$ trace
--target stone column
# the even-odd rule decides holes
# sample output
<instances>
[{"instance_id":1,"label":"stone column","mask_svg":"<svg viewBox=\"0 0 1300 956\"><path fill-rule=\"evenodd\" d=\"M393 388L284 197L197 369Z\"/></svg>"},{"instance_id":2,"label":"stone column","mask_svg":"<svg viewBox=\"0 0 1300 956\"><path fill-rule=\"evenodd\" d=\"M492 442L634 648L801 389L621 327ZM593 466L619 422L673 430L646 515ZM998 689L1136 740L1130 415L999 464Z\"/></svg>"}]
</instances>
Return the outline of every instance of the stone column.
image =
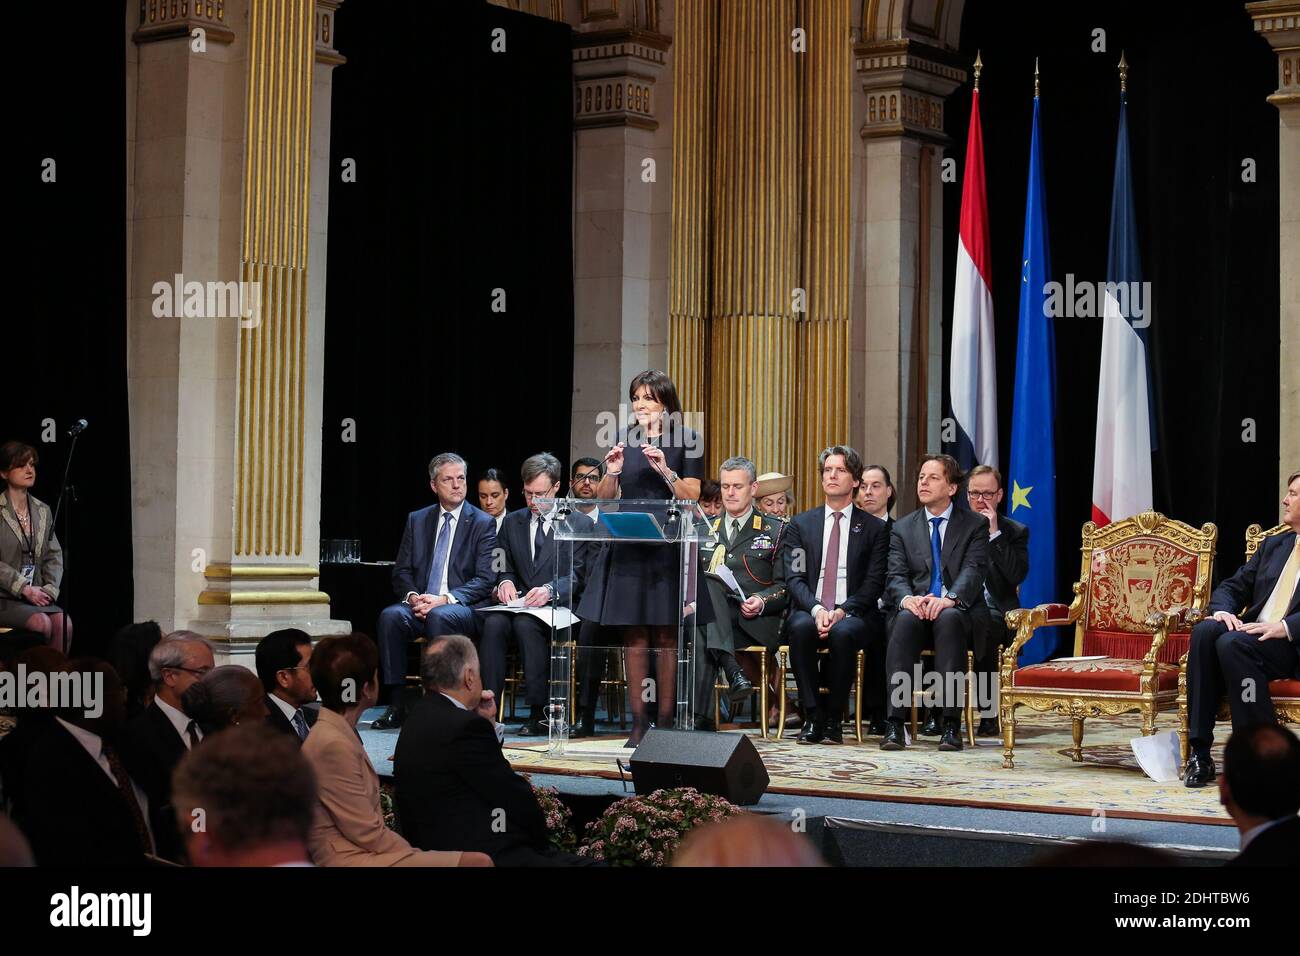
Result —
<instances>
[{"instance_id":1,"label":"stone column","mask_svg":"<svg viewBox=\"0 0 1300 956\"><path fill-rule=\"evenodd\" d=\"M166 629L190 627L220 641L219 662L246 658L258 638L277 627L298 626L317 634L347 631L347 622L330 621L328 597L317 590L321 385L330 72L339 59L331 44L335 0L205 0L181 5L144 0L132 33L135 78L128 103L128 326L136 618L154 618Z\"/></svg>"},{"instance_id":2,"label":"stone column","mask_svg":"<svg viewBox=\"0 0 1300 956\"><path fill-rule=\"evenodd\" d=\"M942 351L943 251L941 162L949 139L944 135L943 102L967 77L953 54L911 37L860 42L855 50L857 76L863 93L854 99L854 120L861 134L854 150L850 353L850 435L866 456L891 468L898 494L897 515L915 508L913 470L920 455L939 446L942 399Z\"/></svg>"},{"instance_id":3,"label":"stone column","mask_svg":"<svg viewBox=\"0 0 1300 956\"><path fill-rule=\"evenodd\" d=\"M1277 53L1279 86L1268 99L1279 111L1279 186L1280 296L1280 409L1279 486L1300 466L1300 271L1295 267L1300 261L1300 3L1295 0L1268 0L1246 4L1256 31L1266 39Z\"/></svg>"},{"instance_id":4,"label":"stone column","mask_svg":"<svg viewBox=\"0 0 1300 956\"><path fill-rule=\"evenodd\" d=\"M671 3L662 19L656 1L585 0L571 7L575 93L574 260L574 377L570 460L597 452L597 413L617 410L631 376L646 368L664 368L667 360L669 259L671 231L672 124ZM653 160L654 181L644 181L647 160Z\"/></svg>"}]
</instances>

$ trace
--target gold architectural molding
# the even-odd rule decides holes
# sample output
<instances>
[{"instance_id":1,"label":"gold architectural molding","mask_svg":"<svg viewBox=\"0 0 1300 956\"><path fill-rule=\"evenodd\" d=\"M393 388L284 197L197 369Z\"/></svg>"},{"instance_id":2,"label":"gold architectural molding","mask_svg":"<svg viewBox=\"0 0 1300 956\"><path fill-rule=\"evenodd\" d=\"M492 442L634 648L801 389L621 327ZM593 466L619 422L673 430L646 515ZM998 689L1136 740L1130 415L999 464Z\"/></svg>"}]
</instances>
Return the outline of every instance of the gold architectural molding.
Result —
<instances>
[{"instance_id":1,"label":"gold architectural molding","mask_svg":"<svg viewBox=\"0 0 1300 956\"><path fill-rule=\"evenodd\" d=\"M315 62L335 66L346 63L346 59L334 48L334 19L342 0L316 0L315 31Z\"/></svg>"},{"instance_id":2,"label":"gold architectural molding","mask_svg":"<svg viewBox=\"0 0 1300 956\"><path fill-rule=\"evenodd\" d=\"M664 65L671 38L649 31L637 29L618 29L573 34L573 57L575 80L574 126L580 128L630 126L650 130L658 129L658 122L654 116L653 86Z\"/></svg>"},{"instance_id":3,"label":"gold architectural molding","mask_svg":"<svg viewBox=\"0 0 1300 956\"><path fill-rule=\"evenodd\" d=\"M197 27L202 29L209 43L231 44L236 36L225 21L226 0L139 0L140 15L139 26L131 37L137 45L177 38L189 38Z\"/></svg>"},{"instance_id":4,"label":"gold architectural molding","mask_svg":"<svg viewBox=\"0 0 1300 956\"><path fill-rule=\"evenodd\" d=\"M241 262L241 279L258 289L258 323L240 323L238 364L234 555L293 556L303 553L303 477L307 314L308 221L310 189L311 106L318 19L314 0L250 0Z\"/></svg>"},{"instance_id":5,"label":"gold architectural molding","mask_svg":"<svg viewBox=\"0 0 1300 956\"><path fill-rule=\"evenodd\" d=\"M198 597L198 604L208 606L290 605L295 604L322 604L327 605L331 602L328 594L317 590L289 591L237 591L203 590Z\"/></svg>"},{"instance_id":6,"label":"gold architectural molding","mask_svg":"<svg viewBox=\"0 0 1300 956\"><path fill-rule=\"evenodd\" d=\"M1264 0L1264 2L1247 3L1245 7L1252 18L1255 32L1264 37L1277 54L1278 62L1278 88L1267 100L1278 108L1300 104L1300 2L1296 0Z\"/></svg>"},{"instance_id":7,"label":"gold architectural molding","mask_svg":"<svg viewBox=\"0 0 1300 956\"><path fill-rule=\"evenodd\" d=\"M227 563L214 562L206 567L204 571L205 578L211 580L230 580L271 578L309 580L318 578L320 569L309 565L234 565Z\"/></svg>"},{"instance_id":8,"label":"gold architectural molding","mask_svg":"<svg viewBox=\"0 0 1300 956\"><path fill-rule=\"evenodd\" d=\"M967 73L958 57L944 50L909 38L856 45L854 50L855 66L867 98L865 122L860 132L864 138L909 135L943 145L950 142L944 131L944 111L946 98L966 80Z\"/></svg>"}]
</instances>

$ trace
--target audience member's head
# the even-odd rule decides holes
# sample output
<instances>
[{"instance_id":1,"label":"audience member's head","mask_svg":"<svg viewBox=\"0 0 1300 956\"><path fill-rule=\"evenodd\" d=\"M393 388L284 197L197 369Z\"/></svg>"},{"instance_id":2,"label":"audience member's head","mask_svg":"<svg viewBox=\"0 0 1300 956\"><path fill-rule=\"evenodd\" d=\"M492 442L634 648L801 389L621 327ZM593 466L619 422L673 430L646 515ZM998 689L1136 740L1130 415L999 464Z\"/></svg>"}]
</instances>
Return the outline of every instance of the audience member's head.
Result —
<instances>
[{"instance_id":1,"label":"audience member's head","mask_svg":"<svg viewBox=\"0 0 1300 956\"><path fill-rule=\"evenodd\" d=\"M917 497L921 505L937 515L945 510L955 496L964 476L956 459L949 455L940 453L931 453L922 458L918 471L917 486Z\"/></svg>"},{"instance_id":2,"label":"audience member's head","mask_svg":"<svg viewBox=\"0 0 1300 956\"><path fill-rule=\"evenodd\" d=\"M350 635L324 638L317 645L311 660L311 676L324 708L340 714L350 710L363 711L377 702L379 688L378 665L378 651L374 642L365 634L354 633Z\"/></svg>"},{"instance_id":3,"label":"audience member's head","mask_svg":"<svg viewBox=\"0 0 1300 956\"><path fill-rule=\"evenodd\" d=\"M258 644L255 654L257 674L266 693L275 695L297 709L316 700L316 692L309 667L313 651L310 635L300 629L288 628L270 632Z\"/></svg>"},{"instance_id":4,"label":"audience member's head","mask_svg":"<svg viewBox=\"0 0 1300 956\"><path fill-rule=\"evenodd\" d=\"M1220 801L1242 832L1269 821L1295 816L1300 810L1300 740L1287 728L1274 724L1258 724L1234 730L1225 745L1223 773L1219 777Z\"/></svg>"},{"instance_id":5,"label":"audience member's head","mask_svg":"<svg viewBox=\"0 0 1300 956\"><path fill-rule=\"evenodd\" d=\"M460 506L464 501L467 491L466 481L467 467L466 461L456 453L446 452L435 456L429 463L430 485L444 509L450 511Z\"/></svg>"},{"instance_id":6,"label":"audience member's head","mask_svg":"<svg viewBox=\"0 0 1300 956\"><path fill-rule=\"evenodd\" d=\"M576 459L571 470L570 493L571 497L589 499L597 497L599 483L603 475L603 464L600 460L590 457Z\"/></svg>"},{"instance_id":7,"label":"audience member's head","mask_svg":"<svg viewBox=\"0 0 1300 956\"><path fill-rule=\"evenodd\" d=\"M126 720L126 703L124 687L114 669L104 661L93 658L80 658L69 661L60 669L61 673L58 682L61 686L59 706L55 708L54 715L68 722L98 735L111 742L116 739ZM56 682L51 680L51 693Z\"/></svg>"},{"instance_id":8,"label":"audience member's head","mask_svg":"<svg viewBox=\"0 0 1300 956\"><path fill-rule=\"evenodd\" d=\"M555 456L547 452L542 452L526 458L521 468L521 477L525 502L532 514L540 514L537 499L555 498L559 493L563 473L561 463Z\"/></svg>"},{"instance_id":9,"label":"audience member's head","mask_svg":"<svg viewBox=\"0 0 1300 956\"><path fill-rule=\"evenodd\" d=\"M721 508L730 516L739 517L753 506L758 483L756 468L751 460L742 456L733 456L723 462L720 467L718 484Z\"/></svg>"},{"instance_id":10,"label":"audience member's head","mask_svg":"<svg viewBox=\"0 0 1300 956\"><path fill-rule=\"evenodd\" d=\"M495 468L489 468L480 475L477 484L479 507L494 518L499 516L506 511L508 496L508 491L502 472Z\"/></svg>"},{"instance_id":11,"label":"audience member's head","mask_svg":"<svg viewBox=\"0 0 1300 956\"><path fill-rule=\"evenodd\" d=\"M154 690L154 680L150 672L149 663L150 654L163 637L158 622L152 621L130 624L118 630L111 639L108 651L108 659L118 674L126 690L128 719L143 710L152 701Z\"/></svg>"},{"instance_id":12,"label":"audience member's head","mask_svg":"<svg viewBox=\"0 0 1300 956\"><path fill-rule=\"evenodd\" d=\"M712 479L703 479L700 484L700 490L698 500L699 505L702 511L711 518L719 516L723 508L720 483Z\"/></svg>"},{"instance_id":13,"label":"audience member's head","mask_svg":"<svg viewBox=\"0 0 1300 956\"><path fill-rule=\"evenodd\" d=\"M1300 470L1291 474L1287 481L1287 485L1282 502L1282 523L1288 526L1295 531L1300 532Z\"/></svg>"},{"instance_id":14,"label":"audience member's head","mask_svg":"<svg viewBox=\"0 0 1300 956\"><path fill-rule=\"evenodd\" d=\"M764 513L778 517L788 517L793 501L792 489L793 478L776 472L769 472L758 476L755 492L758 509Z\"/></svg>"},{"instance_id":15,"label":"audience member's head","mask_svg":"<svg viewBox=\"0 0 1300 956\"><path fill-rule=\"evenodd\" d=\"M863 475L863 463L861 458L853 448L845 445L833 445L822 450L818 458L823 490L827 503L835 507L845 502L851 502Z\"/></svg>"},{"instance_id":16,"label":"audience member's head","mask_svg":"<svg viewBox=\"0 0 1300 956\"><path fill-rule=\"evenodd\" d=\"M199 725L205 735L213 734L227 727L266 721L269 714L262 685L257 676L246 668L238 665L225 665L214 669L189 687L182 696L182 710Z\"/></svg>"},{"instance_id":17,"label":"audience member's head","mask_svg":"<svg viewBox=\"0 0 1300 956\"><path fill-rule=\"evenodd\" d=\"M0 868L15 867L31 867L35 865L33 856L30 846L22 833L6 814L0 811Z\"/></svg>"},{"instance_id":18,"label":"audience member's head","mask_svg":"<svg viewBox=\"0 0 1300 956\"><path fill-rule=\"evenodd\" d=\"M180 630L164 636L149 654L148 665L151 678L154 682L156 696L175 708L180 709L181 696L191 686L214 668L215 661L211 644L203 637L191 631Z\"/></svg>"},{"instance_id":19,"label":"audience member's head","mask_svg":"<svg viewBox=\"0 0 1300 956\"><path fill-rule=\"evenodd\" d=\"M46 636L37 632L19 628L0 634L0 671L14 670L20 656L28 650L37 647L46 646Z\"/></svg>"},{"instance_id":20,"label":"audience member's head","mask_svg":"<svg viewBox=\"0 0 1300 956\"><path fill-rule=\"evenodd\" d=\"M448 635L437 639L428 645L421 663L421 675L426 691L446 694L469 708L477 707L482 697L482 685L477 652L469 638L461 635Z\"/></svg>"},{"instance_id":21,"label":"audience member's head","mask_svg":"<svg viewBox=\"0 0 1300 956\"><path fill-rule=\"evenodd\" d=\"M172 803L190 863L199 866L266 866L308 862L307 839L317 798L317 785L312 771L295 740L260 723L230 728L210 736L182 757L172 776Z\"/></svg>"},{"instance_id":22,"label":"audience member's head","mask_svg":"<svg viewBox=\"0 0 1300 956\"><path fill-rule=\"evenodd\" d=\"M896 494L889 471L882 465L872 464L864 467L862 478L855 501L858 507L883 520L887 520L893 509L896 499Z\"/></svg>"},{"instance_id":23,"label":"audience member's head","mask_svg":"<svg viewBox=\"0 0 1300 956\"><path fill-rule=\"evenodd\" d=\"M70 663L63 653L45 644L30 646L16 656L12 663L12 669L16 671L20 666L29 679L35 674L46 674L46 686L50 687L50 675L66 671ZM20 725L48 720L54 715L55 711L50 701L46 699L45 706L17 708L15 712L16 723Z\"/></svg>"},{"instance_id":24,"label":"audience member's head","mask_svg":"<svg viewBox=\"0 0 1300 956\"><path fill-rule=\"evenodd\" d=\"M687 835L671 859L672 867L818 867L826 865L811 840L805 835L794 833L790 825L775 819L754 814L744 814L699 827Z\"/></svg>"},{"instance_id":25,"label":"audience member's head","mask_svg":"<svg viewBox=\"0 0 1300 956\"><path fill-rule=\"evenodd\" d=\"M981 513L996 512L1004 497L1002 476L994 466L980 464L972 468L966 477L966 487L968 502L972 511Z\"/></svg>"}]
</instances>

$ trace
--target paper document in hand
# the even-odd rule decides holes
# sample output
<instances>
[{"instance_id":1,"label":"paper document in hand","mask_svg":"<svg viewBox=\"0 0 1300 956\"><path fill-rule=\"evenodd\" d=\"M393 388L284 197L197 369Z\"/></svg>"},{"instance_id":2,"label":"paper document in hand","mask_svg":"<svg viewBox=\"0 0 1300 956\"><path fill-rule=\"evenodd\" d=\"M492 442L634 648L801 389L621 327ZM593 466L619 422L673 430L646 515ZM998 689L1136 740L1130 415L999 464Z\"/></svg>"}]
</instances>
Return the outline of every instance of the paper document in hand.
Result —
<instances>
[{"instance_id":1,"label":"paper document in hand","mask_svg":"<svg viewBox=\"0 0 1300 956\"><path fill-rule=\"evenodd\" d=\"M743 601L745 596L737 581L732 570L724 564L719 564L719 566L710 573L718 578Z\"/></svg>"},{"instance_id":2,"label":"paper document in hand","mask_svg":"<svg viewBox=\"0 0 1300 956\"><path fill-rule=\"evenodd\" d=\"M523 599L517 599L505 605L499 605L478 609L483 612L525 613L535 617L558 630L566 628L581 621L570 609L561 607L555 608L548 606L530 608L523 606Z\"/></svg>"}]
</instances>

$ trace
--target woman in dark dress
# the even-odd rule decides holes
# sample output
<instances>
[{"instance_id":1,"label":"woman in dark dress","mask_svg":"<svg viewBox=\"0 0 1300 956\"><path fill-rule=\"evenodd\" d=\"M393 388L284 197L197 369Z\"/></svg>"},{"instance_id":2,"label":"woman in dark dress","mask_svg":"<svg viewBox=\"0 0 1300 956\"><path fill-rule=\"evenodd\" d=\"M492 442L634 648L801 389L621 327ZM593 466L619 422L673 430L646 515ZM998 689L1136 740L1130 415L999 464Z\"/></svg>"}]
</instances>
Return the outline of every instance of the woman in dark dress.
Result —
<instances>
[{"instance_id":1,"label":"woman in dark dress","mask_svg":"<svg viewBox=\"0 0 1300 956\"><path fill-rule=\"evenodd\" d=\"M578 616L619 630L627 651L627 679L634 726L627 746L635 746L652 723L662 727L672 726L676 704L676 661L678 630L685 602L681 593L681 561L679 549L673 546L611 542L583 597ZM597 497L604 499L698 499L703 469L703 447L699 435L681 426L681 406L672 380L661 371L647 370L634 377L628 390L635 420L606 456L606 470ZM643 697L654 657L654 713Z\"/></svg>"}]
</instances>

